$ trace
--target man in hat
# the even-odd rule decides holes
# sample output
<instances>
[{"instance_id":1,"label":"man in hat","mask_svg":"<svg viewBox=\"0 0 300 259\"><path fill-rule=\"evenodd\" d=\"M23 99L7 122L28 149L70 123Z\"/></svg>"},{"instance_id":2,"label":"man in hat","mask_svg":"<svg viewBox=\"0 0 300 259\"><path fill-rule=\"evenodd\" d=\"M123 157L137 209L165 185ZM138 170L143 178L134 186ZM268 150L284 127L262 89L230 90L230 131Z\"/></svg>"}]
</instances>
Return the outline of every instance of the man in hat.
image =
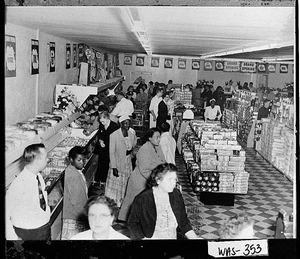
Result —
<instances>
[{"instance_id":1,"label":"man in hat","mask_svg":"<svg viewBox=\"0 0 300 259\"><path fill-rule=\"evenodd\" d=\"M268 118L270 111L270 101L269 99L265 99L263 105L259 110L258 113L257 120L261 120L263 118Z\"/></svg>"},{"instance_id":2,"label":"man in hat","mask_svg":"<svg viewBox=\"0 0 300 259\"><path fill-rule=\"evenodd\" d=\"M210 106L207 106L205 109L204 117L205 121L216 121L221 119L222 115L219 105L215 105L216 101L215 99L211 99L210 102Z\"/></svg>"},{"instance_id":3,"label":"man in hat","mask_svg":"<svg viewBox=\"0 0 300 259\"><path fill-rule=\"evenodd\" d=\"M130 117L131 117L134 111L134 107L132 101L125 98L125 94L122 92L118 92L116 95L117 100L118 102L115 107L111 113L112 117L110 118L114 121L117 122L119 117L120 118L122 115L126 115Z\"/></svg>"}]
</instances>

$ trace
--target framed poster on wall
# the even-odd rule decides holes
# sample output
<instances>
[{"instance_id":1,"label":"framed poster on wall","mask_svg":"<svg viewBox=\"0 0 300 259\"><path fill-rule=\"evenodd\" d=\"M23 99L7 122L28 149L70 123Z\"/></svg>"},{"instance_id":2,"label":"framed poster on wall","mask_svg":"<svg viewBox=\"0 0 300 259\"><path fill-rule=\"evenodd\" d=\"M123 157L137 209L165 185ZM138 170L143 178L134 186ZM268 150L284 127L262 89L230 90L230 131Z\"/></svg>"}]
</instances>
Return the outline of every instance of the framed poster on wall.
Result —
<instances>
[{"instance_id":1,"label":"framed poster on wall","mask_svg":"<svg viewBox=\"0 0 300 259\"><path fill-rule=\"evenodd\" d=\"M54 72L55 70L55 42L50 42L50 72Z\"/></svg>"},{"instance_id":2,"label":"framed poster on wall","mask_svg":"<svg viewBox=\"0 0 300 259\"><path fill-rule=\"evenodd\" d=\"M192 59L192 70L199 70L200 68L200 60Z\"/></svg>"},{"instance_id":3,"label":"framed poster on wall","mask_svg":"<svg viewBox=\"0 0 300 259\"><path fill-rule=\"evenodd\" d=\"M186 59L180 58L178 60L178 69L186 69Z\"/></svg>"},{"instance_id":4,"label":"framed poster on wall","mask_svg":"<svg viewBox=\"0 0 300 259\"><path fill-rule=\"evenodd\" d=\"M274 63L268 63L267 66L267 72L270 73L275 73L276 71L276 64Z\"/></svg>"},{"instance_id":5,"label":"framed poster on wall","mask_svg":"<svg viewBox=\"0 0 300 259\"><path fill-rule=\"evenodd\" d=\"M223 71L224 67L223 61L215 61L215 71Z\"/></svg>"},{"instance_id":6,"label":"framed poster on wall","mask_svg":"<svg viewBox=\"0 0 300 259\"><path fill-rule=\"evenodd\" d=\"M288 64L280 64L280 73L288 73Z\"/></svg>"},{"instance_id":7,"label":"framed poster on wall","mask_svg":"<svg viewBox=\"0 0 300 259\"><path fill-rule=\"evenodd\" d=\"M239 72L240 70L240 62L238 61L224 61L224 70L222 71L227 72Z\"/></svg>"},{"instance_id":8,"label":"framed poster on wall","mask_svg":"<svg viewBox=\"0 0 300 259\"><path fill-rule=\"evenodd\" d=\"M257 69L258 73L266 73L267 69L266 67L266 63L257 63Z\"/></svg>"},{"instance_id":9,"label":"framed poster on wall","mask_svg":"<svg viewBox=\"0 0 300 259\"><path fill-rule=\"evenodd\" d=\"M15 77L16 75L16 40L15 36L7 35L5 35L5 77Z\"/></svg>"},{"instance_id":10,"label":"framed poster on wall","mask_svg":"<svg viewBox=\"0 0 300 259\"><path fill-rule=\"evenodd\" d=\"M124 65L132 65L132 55L130 54L124 54Z\"/></svg>"},{"instance_id":11,"label":"framed poster on wall","mask_svg":"<svg viewBox=\"0 0 300 259\"><path fill-rule=\"evenodd\" d=\"M205 60L204 63L204 71L212 71L212 61L209 61Z\"/></svg>"},{"instance_id":12,"label":"framed poster on wall","mask_svg":"<svg viewBox=\"0 0 300 259\"><path fill-rule=\"evenodd\" d=\"M242 61L241 63L240 61L240 69L242 73L256 73L256 62L246 62Z\"/></svg>"},{"instance_id":13,"label":"framed poster on wall","mask_svg":"<svg viewBox=\"0 0 300 259\"><path fill-rule=\"evenodd\" d=\"M164 64L164 68L172 68L173 66L173 58L165 58Z\"/></svg>"},{"instance_id":14,"label":"framed poster on wall","mask_svg":"<svg viewBox=\"0 0 300 259\"><path fill-rule=\"evenodd\" d=\"M38 74L39 72L39 41L37 40L33 40L32 38L31 43L31 74Z\"/></svg>"},{"instance_id":15,"label":"framed poster on wall","mask_svg":"<svg viewBox=\"0 0 300 259\"><path fill-rule=\"evenodd\" d=\"M75 44L73 44L73 67L77 67L77 45Z\"/></svg>"},{"instance_id":16,"label":"framed poster on wall","mask_svg":"<svg viewBox=\"0 0 300 259\"><path fill-rule=\"evenodd\" d=\"M66 69L69 69L70 68L71 60L71 47L70 43L67 43L66 46Z\"/></svg>"},{"instance_id":17,"label":"framed poster on wall","mask_svg":"<svg viewBox=\"0 0 300 259\"><path fill-rule=\"evenodd\" d=\"M159 67L159 57L151 57L151 67Z\"/></svg>"},{"instance_id":18,"label":"framed poster on wall","mask_svg":"<svg viewBox=\"0 0 300 259\"><path fill-rule=\"evenodd\" d=\"M136 59L136 66L144 66L144 58L146 57L142 56L137 56Z\"/></svg>"}]
</instances>

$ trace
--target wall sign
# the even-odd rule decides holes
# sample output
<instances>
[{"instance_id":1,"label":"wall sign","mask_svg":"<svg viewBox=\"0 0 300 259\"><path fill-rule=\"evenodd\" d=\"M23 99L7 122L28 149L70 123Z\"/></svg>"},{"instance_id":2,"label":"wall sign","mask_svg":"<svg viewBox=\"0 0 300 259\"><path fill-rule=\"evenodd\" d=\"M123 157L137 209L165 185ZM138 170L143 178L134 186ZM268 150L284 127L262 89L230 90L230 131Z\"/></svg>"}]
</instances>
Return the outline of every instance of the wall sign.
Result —
<instances>
[{"instance_id":1,"label":"wall sign","mask_svg":"<svg viewBox=\"0 0 300 259\"><path fill-rule=\"evenodd\" d=\"M8 77L15 77L16 75L16 40L15 36L7 35L5 35L5 76Z\"/></svg>"},{"instance_id":2,"label":"wall sign","mask_svg":"<svg viewBox=\"0 0 300 259\"><path fill-rule=\"evenodd\" d=\"M54 72L55 70L55 42L50 42L50 72Z\"/></svg>"},{"instance_id":3,"label":"wall sign","mask_svg":"<svg viewBox=\"0 0 300 259\"><path fill-rule=\"evenodd\" d=\"M75 44L73 44L73 67L76 67L77 65L77 45Z\"/></svg>"},{"instance_id":4,"label":"wall sign","mask_svg":"<svg viewBox=\"0 0 300 259\"><path fill-rule=\"evenodd\" d=\"M132 63L132 55L130 54L124 54L124 65L131 65Z\"/></svg>"},{"instance_id":5,"label":"wall sign","mask_svg":"<svg viewBox=\"0 0 300 259\"><path fill-rule=\"evenodd\" d=\"M178 60L178 69L186 69L186 59L180 58Z\"/></svg>"},{"instance_id":6,"label":"wall sign","mask_svg":"<svg viewBox=\"0 0 300 259\"><path fill-rule=\"evenodd\" d=\"M258 73L266 73L267 71L267 64L265 63L257 63L257 69Z\"/></svg>"},{"instance_id":7,"label":"wall sign","mask_svg":"<svg viewBox=\"0 0 300 259\"><path fill-rule=\"evenodd\" d=\"M142 56L137 56L136 59L136 66L144 66L144 58L146 57Z\"/></svg>"},{"instance_id":8,"label":"wall sign","mask_svg":"<svg viewBox=\"0 0 300 259\"><path fill-rule=\"evenodd\" d=\"M31 74L38 74L39 72L39 41L37 40L33 40L32 38L31 43Z\"/></svg>"},{"instance_id":9,"label":"wall sign","mask_svg":"<svg viewBox=\"0 0 300 259\"><path fill-rule=\"evenodd\" d=\"M241 72L246 73L256 73L256 63L254 62L240 62L240 68Z\"/></svg>"},{"instance_id":10,"label":"wall sign","mask_svg":"<svg viewBox=\"0 0 300 259\"><path fill-rule=\"evenodd\" d=\"M215 61L215 71L223 71L224 67L223 61Z\"/></svg>"},{"instance_id":11,"label":"wall sign","mask_svg":"<svg viewBox=\"0 0 300 259\"><path fill-rule=\"evenodd\" d=\"M274 63L271 63L267 64L267 72L270 73L275 73L276 71L276 64Z\"/></svg>"},{"instance_id":12,"label":"wall sign","mask_svg":"<svg viewBox=\"0 0 300 259\"><path fill-rule=\"evenodd\" d=\"M70 43L67 43L66 46L66 69L69 69L70 68L71 58L71 48Z\"/></svg>"},{"instance_id":13,"label":"wall sign","mask_svg":"<svg viewBox=\"0 0 300 259\"><path fill-rule=\"evenodd\" d=\"M173 64L173 58L165 58L164 64L164 68L172 68Z\"/></svg>"},{"instance_id":14,"label":"wall sign","mask_svg":"<svg viewBox=\"0 0 300 259\"><path fill-rule=\"evenodd\" d=\"M224 71L227 72L239 72L240 70L240 66L239 61L224 61Z\"/></svg>"},{"instance_id":15,"label":"wall sign","mask_svg":"<svg viewBox=\"0 0 300 259\"><path fill-rule=\"evenodd\" d=\"M288 64L280 64L280 73L288 73Z\"/></svg>"},{"instance_id":16,"label":"wall sign","mask_svg":"<svg viewBox=\"0 0 300 259\"><path fill-rule=\"evenodd\" d=\"M151 57L151 67L159 67L159 57Z\"/></svg>"},{"instance_id":17,"label":"wall sign","mask_svg":"<svg viewBox=\"0 0 300 259\"><path fill-rule=\"evenodd\" d=\"M199 70L200 68L200 60L192 59L192 70Z\"/></svg>"},{"instance_id":18,"label":"wall sign","mask_svg":"<svg viewBox=\"0 0 300 259\"><path fill-rule=\"evenodd\" d=\"M212 69L212 61L204 61L204 71L211 71Z\"/></svg>"}]
</instances>

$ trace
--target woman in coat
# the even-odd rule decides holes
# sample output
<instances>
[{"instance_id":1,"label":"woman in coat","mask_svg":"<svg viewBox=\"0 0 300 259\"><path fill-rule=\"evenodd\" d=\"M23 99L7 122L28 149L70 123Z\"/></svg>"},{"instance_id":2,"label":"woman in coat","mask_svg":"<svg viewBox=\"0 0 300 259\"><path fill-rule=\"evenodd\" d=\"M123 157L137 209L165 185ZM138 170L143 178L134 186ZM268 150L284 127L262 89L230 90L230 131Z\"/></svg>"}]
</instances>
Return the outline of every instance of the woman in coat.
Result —
<instances>
[{"instance_id":1,"label":"woman in coat","mask_svg":"<svg viewBox=\"0 0 300 259\"><path fill-rule=\"evenodd\" d=\"M136 166L129 179L124 200L121 207L119 214L118 219L126 222L130 208L135 196L145 189L147 188L147 182L152 170L160 164L165 163L165 158L162 150L159 144L160 142L160 130L156 128L150 128L145 137L145 142L140 148L136 156Z\"/></svg>"},{"instance_id":2,"label":"woman in coat","mask_svg":"<svg viewBox=\"0 0 300 259\"><path fill-rule=\"evenodd\" d=\"M110 161L110 170L107 178L105 192L106 196L116 201L118 207L120 207L124 197L127 183L128 179L131 174L132 170L132 166L131 153L133 149L137 142L135 131L130 127L131 122L130 118L126 115L122 115L119 119L121 125L120 129L114 132L110 135L110 145L109 149Z\"/></svg>"},{"instance_id":3,"label":"woman in coat","mask_svg":"<svg viewBox=\"0 0 300 259\"><path fill-rule=\"evenodd\" d=\"M152 171L149 182L152 187L145 190L135 197L128 220L128 226L131 239L173 239L177 239L177 227L188 239L198 239L198 237L193 230L187 216L184 202L180 191L176 188L177 178L177 169L175 165L169 163L165 163L158 166Z\"/></svg>"},{"instance_id":4,"label":"woman in coat","mask_svg":"<svg viewBox=\"0 0 300 259\"><path fill-rule=\"evenodd\" d=\"M170 117L167 104L170 98L169 99L169 94L170 93L166 92L162 94L162 99L158 105L158 114L156 123L156 127L159 128L160 128L161 124L166 122L168 118L169 120L170 118Z\"/></svg>"}]
</instances>

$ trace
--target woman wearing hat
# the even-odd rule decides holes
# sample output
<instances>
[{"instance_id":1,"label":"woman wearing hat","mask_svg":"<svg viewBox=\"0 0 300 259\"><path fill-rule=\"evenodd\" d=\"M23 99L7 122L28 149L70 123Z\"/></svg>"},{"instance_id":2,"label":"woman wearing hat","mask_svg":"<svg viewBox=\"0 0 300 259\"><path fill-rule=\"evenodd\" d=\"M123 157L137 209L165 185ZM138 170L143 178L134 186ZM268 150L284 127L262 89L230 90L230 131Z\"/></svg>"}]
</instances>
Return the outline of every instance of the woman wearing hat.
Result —
<instances>
[{"instance_id":1,"label":"woman wearing hat","mask_svg":"<svg viewBox=\"0 0 300 259\"><path fill-rule=\"evenodd\" d=\"M131 121L128 115L122 115L119 119L120 125L120 129L117 130L110 135L109 153L110 159L110 171L109 171L106 183L105 194L108 197L115 200L119 208L120 207L125 194L126 185L129 177L132 171L131 153L133 149L137 142L135 130L131 128L130 129Z\"/></svg>"},{"instance_id":2,"label":"woman wearing hat","mask_svg":"<svg viewBox=\"0 0 300 259\"><path fill-rule=\"evenodd\" d=\"M219 105L215 105L216 101L215 99L211 99L210 102L210 106L207 106L205 109L204 117L205 121L216 121L221 119L222 115Z\"/></svg>"}]
</instances>

